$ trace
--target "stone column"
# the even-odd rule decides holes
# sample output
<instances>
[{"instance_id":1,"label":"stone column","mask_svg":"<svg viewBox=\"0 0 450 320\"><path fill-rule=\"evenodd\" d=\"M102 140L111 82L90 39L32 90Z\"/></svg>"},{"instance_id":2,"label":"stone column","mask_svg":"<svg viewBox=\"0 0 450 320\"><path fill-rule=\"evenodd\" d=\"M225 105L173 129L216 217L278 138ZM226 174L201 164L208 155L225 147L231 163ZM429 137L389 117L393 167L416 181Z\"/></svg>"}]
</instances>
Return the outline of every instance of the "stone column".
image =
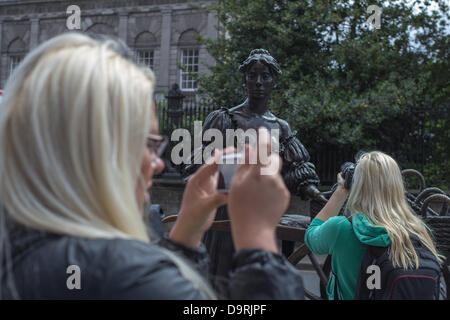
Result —
<instances>
[{"instance_id":1,"label":"stone column","mask_svg":"<svg viewBox=\"0 0 450 320\"><path fill-rule=\"evenodd\" d=\"M218 24L218 20L216 16L216 12L208 12L208 16L207 21L208 21L206 34L208 38L213 39L217 39L218 35L218 29L217 31ZM209 66L215 65L215 59L209 54L204 46L203 45L201 51L205 58L205 63L208 67ZM209 69L204 66L200 65L199 68L201 68L200 72L205 72L210 73Z\"/></svg>"},{"instance_id":2,"label":"stone column","mask_svg":"<svg viewBox=\"0 0 450 320\"><path fill-rule=\"evenodd\" d=\"M170 86L169 81L170 54L171 36L172 9L166 8L162 10L161 40L160 49L160 54L159 77L158 86L165 88L168 90Z\"/></svg>"},{"instance_id":3,"label":"stone column","mask_svg":"<svg viewBox=\"0 0 450 320\"><path fill-rule=\"evenodd\" d=\"M120 12L119 15L119 28L118 32L119 38L123 40L125 43L129 43L127 41L127 36L128 18L128 12Z\"/></svg>"},{"instance_id":4,"label":"stone column","mask_svg":"<svg viewBox=\"0 0 450 320\"><path fill-rule=\"evenodd\" d=\"M30 20L31 24L30 41L30 51L33 49L38 45L39 41L39 18L31 18Z\"/></svg>"},{"instance_id":5,"label":"stone column","mask_svg":"<svg viewBox=\"0 0 450 320\"><path fill-rule=\"evenodd\" d=\"M217 29L218 25L219 21L218 23L217 13L215 12L208 12L208 17L207 34L208 38L215 39L216 39L218 35L218 31Z\"/></svg>"}]
</instances>

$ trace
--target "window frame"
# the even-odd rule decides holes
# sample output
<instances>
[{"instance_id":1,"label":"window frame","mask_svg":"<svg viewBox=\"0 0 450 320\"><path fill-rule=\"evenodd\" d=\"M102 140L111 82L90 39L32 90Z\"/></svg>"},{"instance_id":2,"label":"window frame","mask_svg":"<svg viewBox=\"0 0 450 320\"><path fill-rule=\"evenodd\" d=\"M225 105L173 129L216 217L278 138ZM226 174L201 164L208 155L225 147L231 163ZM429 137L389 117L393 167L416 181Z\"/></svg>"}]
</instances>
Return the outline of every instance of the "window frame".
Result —
<instances>
[{"instance_id":1,"label":"window frame","mask_svg":"<svg viewBox=\"0 0 450 320\"><path fill-rule=\"evenodd\" d=\"M137 64L144 65L147 67L149 67L154 73L155 63L155 48L151 47L136 47L134 51L135 51L135 60ZM140 58L139 54L141 53L145 53L147 52L151 53L151 63L150 67L148 64L141 62L146 60L145 59L144 57L144 60L140 60Z\"/></svg>"},{"instance_id":2,"label":"window frame","mask_svg":"<svg viewBox=\"0 0 450 320\"><path fill-rule=\"evenodd\" d=\"M196 73L194 74L199 74L200 60L200 48L197 46L184 46L180 48L180 53L179 60L180 64L179 73L179 84L180 90L187 92L196 92L198 89L198 85L197 80L191 78L191 74ZM195 71L184 71L184 67L185 68L190 66L184 64L185 55L185 51L190 51L197 53L192 55L187 55L188 61L189 59L193 60L192 66L195 66L197 70ZM192 83L192 88L188 88L184 87L184 83ZM189 77L187 78L189 79L183 80L183 76ZM194 63L196 57L196 63Z\"/></svg>"},{"instance_id":3,"label":"window frame","mask_svg":"<svg viewBox=\"0 0 450 320\"><path fill-rule=\"evenodd\" d=\"M8 56L9 59L8 64L8 69L9 73L8 76L11 76L14 71L17 67L23 60L25 56L25 54L23 53L9 53ZM13 59L14 59L18 58L20 59L17 61L15 61L15 65L13 69Z\"/></svg>"}]
</instances>

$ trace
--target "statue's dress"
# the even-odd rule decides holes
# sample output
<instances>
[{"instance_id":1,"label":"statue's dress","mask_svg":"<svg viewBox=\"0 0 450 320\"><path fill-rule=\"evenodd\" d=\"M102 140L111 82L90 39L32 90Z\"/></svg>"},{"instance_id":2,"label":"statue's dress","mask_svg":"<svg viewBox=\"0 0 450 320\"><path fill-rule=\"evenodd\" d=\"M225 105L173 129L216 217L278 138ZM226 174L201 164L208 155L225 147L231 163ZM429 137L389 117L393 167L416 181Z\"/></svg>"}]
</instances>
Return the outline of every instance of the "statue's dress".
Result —
<instances>
[{"instance_id":1,"label":"statue's dress","mask_svg":"<svg viewBox=\"0 0 450 320\"><path fill-rule=\"evenodd\" d=\"M210 113L206 119L203 126L203 132L208 129L213 128L220 130L224 138L223 145L227 147L226 142L226 130L231 128L235 130L239 128L245 130L251 128L255 129L263 125L269 129L280 129L280 143L279 147L280 155L283 161L283 166L281 174L287 187L292 194L302 197L303 200L309 200L304 191L307 186L312 184L316 186L320 183L313 164L309 162L310 158L309 154L305 148L295 136L296 132L292 132L287 122L278 118L268 111L262 116L251 112L245 109L244 104L231 109L221 108ZM216 288L221 292L223 281L226 281L227 275L231 267L232 256L234 251L231 234L223 232L208 231L205 235L204 242L209 252L211 261L210 268L211 279ZM216 216L216 220L225 220L229 219L226 206L223 206L218 209ZM195 172L201 166L197 164L190 164L185 166L183 174L186 176ZM194 150L192 160L201 153L208 144L203 144L201 148ZM227 295L223 291L222 294Z\"/></svg>"}]
</instances>

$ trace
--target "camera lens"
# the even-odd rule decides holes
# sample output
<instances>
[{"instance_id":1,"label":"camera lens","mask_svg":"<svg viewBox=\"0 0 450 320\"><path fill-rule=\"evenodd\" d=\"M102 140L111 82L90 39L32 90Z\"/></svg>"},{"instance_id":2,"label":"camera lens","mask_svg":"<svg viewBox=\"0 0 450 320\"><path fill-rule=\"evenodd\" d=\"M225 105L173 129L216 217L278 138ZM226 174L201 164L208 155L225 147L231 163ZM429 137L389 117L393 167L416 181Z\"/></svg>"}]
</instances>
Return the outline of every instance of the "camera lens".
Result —
<instances>
[{"instance_id":1,"label":"camera lens","mask_svg":"<svg viewBox=\"0 0 450 320\"><path fill-rule=\"evenodd\" d=\"M341 167L341 171L343 174L345 180L345 184L344 187L348 190L350 190L352 185L353 173L354 173L355 165L354 163L350 162L345 162Z\"/></svg>"}]
</instances>

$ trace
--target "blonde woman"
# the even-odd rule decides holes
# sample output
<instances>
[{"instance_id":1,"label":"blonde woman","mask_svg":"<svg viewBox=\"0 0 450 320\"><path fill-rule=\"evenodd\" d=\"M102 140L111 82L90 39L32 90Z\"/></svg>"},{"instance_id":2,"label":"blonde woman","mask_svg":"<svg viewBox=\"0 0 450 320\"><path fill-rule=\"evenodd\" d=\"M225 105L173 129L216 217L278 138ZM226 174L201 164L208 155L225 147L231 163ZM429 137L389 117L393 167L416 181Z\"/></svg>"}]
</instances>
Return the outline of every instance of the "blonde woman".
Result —
<instances>
[{"instance_id":1,"label":"blonde woman","mask_svg":"<svg viewBox=\"0 0 450 320\"><path fill-rule=\"evenodd\" d=\"M162 171L164 165L160 157L163 147L155 116L152 97L155 80L151 71L137 66L127 57L125 46L114 40L98 41L81 34L65 34L45 42L29 54L8 81L0 116L0 201L6 209L0 215L0 274L2 298L47 299L93 298L136 299L202 299L217 298L202 274L206 269L208 257L200 241L205 231L211 226L217 207L226 203L234 208L232 217L233 235L238 252L235 258L235 266L230 282L230 298L302 299L303 293L302 282L298 272L277 254L274 235L277 218L281 216L290 199L279 174L270 176L254 176L254 166L244 165L240 167L240 178L234 182L229 195L216 192L217 178L217 163L211 160L188 181L178 219L169 236L158 243L152 243L143 220L143 205L148 199L147 189L151 187L153 175ZM268 202L260 213L259 207L240 204L247 203L264 203L274 197L280 200ZM257 182L259 193L241 193ZM223 153L217 151L214 160ZM253 228L245 229L251 223Z\"/></svg>"},{"instance_id":2,"label":"blonde woman","mask_svg":"<svg viewBox=\"0 0 450 320\"><path fill-rule=\"evenodd\" d=\"M354 299L357 281L363 257L368 246L379 247L390 247L389 258L393 266L407 270L419 268L419 256L413 244L412 237L417 239L431 254L436 263L442 261L436 250L428 230L424 224L413 212L406 201L404 186L400 169L393 158L381 152L376 151L362 154L357 162L350 191L344 188L345 183L342 174L338 174L338 186L326 205L311 223L305 234L305 243L316 254L332 254L331 264L333 273L326 288L329 299ZM344 216L337 216L348 197L347 210L351 217L351 221Z\"/></svg>"}]
</instances>

